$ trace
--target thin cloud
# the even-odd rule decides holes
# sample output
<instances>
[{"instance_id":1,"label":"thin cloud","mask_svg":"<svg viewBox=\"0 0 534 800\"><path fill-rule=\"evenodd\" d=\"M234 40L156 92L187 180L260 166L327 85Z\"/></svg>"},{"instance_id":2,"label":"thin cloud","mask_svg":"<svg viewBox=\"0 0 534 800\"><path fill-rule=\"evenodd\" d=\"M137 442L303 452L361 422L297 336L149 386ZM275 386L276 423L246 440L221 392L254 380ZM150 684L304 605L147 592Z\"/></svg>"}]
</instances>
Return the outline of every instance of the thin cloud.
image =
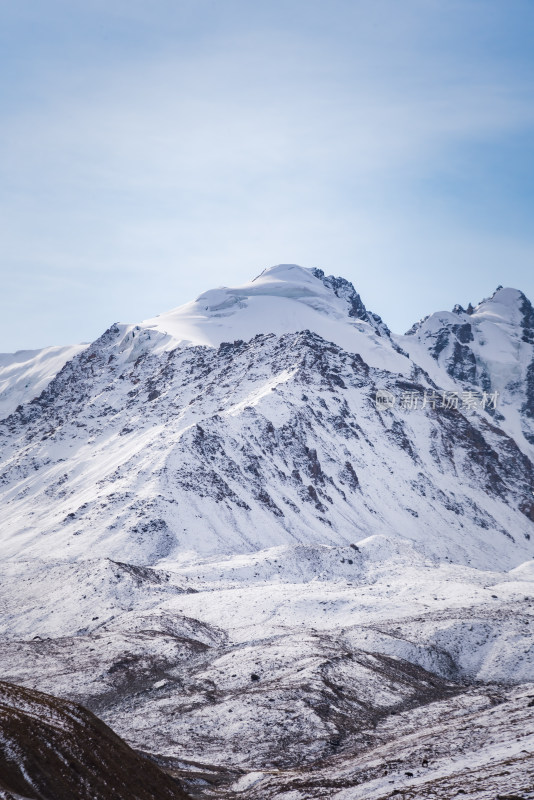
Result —
<instances>
[{"instance_id":1,"label":"thin cloud","mask_svg":"<svg viewBox=\"0 0 534 800\"><path fill-rule=\"evenodd\" d=\"M322 3L288 3L287 20L281 6L242 15L243 3L230 3L202 28L197 4L180 3L165 24L156 15L174 4L157 4L149 20L142 20L147 6L113 3L109 14L92 3L92 24L98 17L146 27L146 36L125 36L99 60L89 57L100 45L89 40L71 71L71 50L27 66L20 85L30 82L40 98L6 105L0 130L2 183L2 267L24 276L17 299L22 305L29 278L39 284L70 272L88 290L101 315L92 315L93 336L119 314L132 319L157 313L169 304L169 289L178 303L215 282L236 283L270 262L295 261L347 274L374 296L371 276L379 265L394 283L396 271L408 270L418 293L424 288L429 261L452 249L460 281L463 265L476 262L473 249L481 254L475 271L482 278L482 260L513 252L520 270L525 271L532 239L511 239L493 223L486 229L467 231L460 187L454 203L438 209L433 201L444 179L462 182L470 177L459 154L480 142L501 142L534 126L534 105L528 69L510 57L498 58L483 36L496 35L495 5L491 4L485 32L476 28L479 3L419 2L405 3L334 3L328 15ZM65 282L57 303L71 302L72 283ZM49 332L60 342L72 339L59 324ZM60 23L81 38L80 19ZM6 335L16 339L9 309L5 312ZM413 315L407 310L398 327L407 327ZM375 309L390 320L386 303ZM126 274L132 277L124 304ZM94 274L105 278L93 287Z\"/></svg>"}]
</instances>

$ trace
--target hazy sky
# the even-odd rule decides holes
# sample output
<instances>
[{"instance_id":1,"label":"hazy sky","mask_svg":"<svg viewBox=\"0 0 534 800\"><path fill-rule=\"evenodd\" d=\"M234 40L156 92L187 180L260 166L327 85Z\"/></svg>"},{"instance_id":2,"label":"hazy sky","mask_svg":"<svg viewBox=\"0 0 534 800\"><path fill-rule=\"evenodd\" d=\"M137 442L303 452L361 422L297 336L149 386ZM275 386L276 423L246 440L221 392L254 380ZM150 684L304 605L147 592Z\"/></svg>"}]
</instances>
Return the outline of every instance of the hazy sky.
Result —
<instances>
[{"instance_id":1,"label":"hazy sky","mask_svg":"<svg viewBox=\"0 0 534 800\"><path fill-rule=\"evenodd\" d=\"M192 299L205 289L247 281L267 266L283 262L319 267L352 280L367 306L381 315L393 330L401 333L425 313L480 300L501 284L519 287L534 300L534 2L527 0L181 0L0 0L0 351L92 340L114 321L138 321Z\"/></svg>"}]
</instances>

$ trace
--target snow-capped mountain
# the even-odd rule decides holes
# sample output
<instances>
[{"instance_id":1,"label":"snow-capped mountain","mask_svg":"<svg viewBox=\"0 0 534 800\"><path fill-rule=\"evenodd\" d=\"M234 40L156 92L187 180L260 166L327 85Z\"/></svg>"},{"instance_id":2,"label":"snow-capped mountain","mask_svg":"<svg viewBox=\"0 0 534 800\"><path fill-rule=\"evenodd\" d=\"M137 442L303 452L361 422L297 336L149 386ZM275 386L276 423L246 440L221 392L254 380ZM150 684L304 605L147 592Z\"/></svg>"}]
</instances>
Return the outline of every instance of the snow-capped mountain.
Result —
<instances>
[{"instance_id":1,"label":"snow-capped mountain","mask_svg":"<svg viewBox=\"0 0 534 800\"><path fill-rule=\"evenodd\" d=\"M499 287L493 294L475 307L469 306L465 311L459 304L450 312L434 313L412 327L405 337L395 337L407 351L432 374L442 374L444 370L452 380L466 389L475 388L490 394L497 393L499 400L496 418L504 429L512 435L522 449L532 458L534 454L534 309L523 293L515 289ZM428 360L427 352L441 368L436 372Z\"/></svg>"},{"instance_id":2,"label":"snow-capped mountain","mask_svg":"<svg viewBox=\"0 0 534 800\"><path fill-rule=\"evenodd\" d=\"M83 558L87 553L143 564L204 554L248 552L278 545L304 543L348 544L371 534L401 535L419 544L428 555L491 568L498 564L513 567L532 556L534 472L529 460L486 410L446 408L423 400L436 394L436 382L393 341L386 326L366 309L350 283L295 266L277 266L243 288L209 291L192 304L135 326L115 325L66 365L40 396L14 413L2 423L1 495L5 514L2 547L5 555ZM398 402L389 408L377 407L376 392L386 392Z\"/></svg>"},{"instance_id":3,"label":"snow-capped mountain","mask_svg":"<svg viewBox=\"0 0 534 800\"><path fill-rule=\"evenodd\" d=\"M366 306L350 282L293 265L279 265L244 286L207 291L194 302L138 324L114 324L92 344L62 354L45 374L38 369L40 355L17 359L25 365L3 385L8 414L0 423L0 495L3 511L0 538L0 679L85 704L126 740L183 781L192 797L383 800L393 793L447 799L461 786L468 797L532 796L534 657L534 475L531 419L533 310L521 292L502 288L477 307L433 314L399 337Z\"/></svg>"},{"instance_id":4,"label":"snow-capped mountain","mask_svg":"<svg viewBox=\"0 0 534 800\"><path fill-rule=\"evenodd\" d=\"M352 284L342 278L325 277L324 271L283 264L264 270L258 277L243 286L232 288L225 287L205 292L194 301L141 324L141 330L154 330L170 337L166 345L174 347L179 344L218 346L223 342L238 340L248 341L258 334L283 334L309 330L351 352L358 352L358 347L363 347L367 355L372 348L365 338L357 335L363 332L369 338L390 336L390 332L379 316L367 310Z\"/></svg>"}]
</instances>

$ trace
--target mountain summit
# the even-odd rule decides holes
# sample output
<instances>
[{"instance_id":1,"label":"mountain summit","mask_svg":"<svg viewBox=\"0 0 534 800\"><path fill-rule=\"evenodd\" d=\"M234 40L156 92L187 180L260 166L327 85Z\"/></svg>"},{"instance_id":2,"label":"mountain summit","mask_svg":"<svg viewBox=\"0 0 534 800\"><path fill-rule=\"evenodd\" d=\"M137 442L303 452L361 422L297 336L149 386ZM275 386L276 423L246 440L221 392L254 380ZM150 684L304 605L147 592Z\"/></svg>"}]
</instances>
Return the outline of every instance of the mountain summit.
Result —
<instances>
[{"instance_id":1,"label":"mountain summit","mask_svg":"<svg viewBox=\"0 0 534 800\"><path fill-rule=\"evenodd\" d=\"M365 352L372 361L374 351L380 362L376 364L400 371L406 366L395 352L396 348L391 341L389 330L378 315L368 311L351 283L343 278L327 277L321 269L309 269L291 264L282 264L266 269L250 282L238 287L223 287L205 292L194 301L143 322L135 327L141 331L154 331L167 337L166 346L191 345L219 346L222 342L248 341L258 334L273 334L277 336L309 330L353 353ZM376 338L383 338L377 350ZM389 356L389 364L383 363Z\"/></svg>"}]
</instances>

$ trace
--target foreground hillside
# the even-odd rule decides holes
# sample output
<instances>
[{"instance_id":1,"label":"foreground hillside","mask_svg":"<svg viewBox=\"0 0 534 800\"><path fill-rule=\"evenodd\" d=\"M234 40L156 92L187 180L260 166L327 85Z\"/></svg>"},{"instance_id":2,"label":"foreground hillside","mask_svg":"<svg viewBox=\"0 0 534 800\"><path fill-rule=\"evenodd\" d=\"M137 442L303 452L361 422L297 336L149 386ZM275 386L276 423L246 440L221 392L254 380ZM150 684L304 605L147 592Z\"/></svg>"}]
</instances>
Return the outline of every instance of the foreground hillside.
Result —
<instances>
[{"instance_id":1,"label":"foreground hillside","mask_svg":"<svg viewBox=\"0 0 534 800\"><path fill-rule=\"evenodd\" d=\"M125 800L187 800L187 796L172 779L153 764L135 753L98 719L81 707L57 698L0 681L0 796L20 798L24 800Z\"/></svg>"}]
</instances>

